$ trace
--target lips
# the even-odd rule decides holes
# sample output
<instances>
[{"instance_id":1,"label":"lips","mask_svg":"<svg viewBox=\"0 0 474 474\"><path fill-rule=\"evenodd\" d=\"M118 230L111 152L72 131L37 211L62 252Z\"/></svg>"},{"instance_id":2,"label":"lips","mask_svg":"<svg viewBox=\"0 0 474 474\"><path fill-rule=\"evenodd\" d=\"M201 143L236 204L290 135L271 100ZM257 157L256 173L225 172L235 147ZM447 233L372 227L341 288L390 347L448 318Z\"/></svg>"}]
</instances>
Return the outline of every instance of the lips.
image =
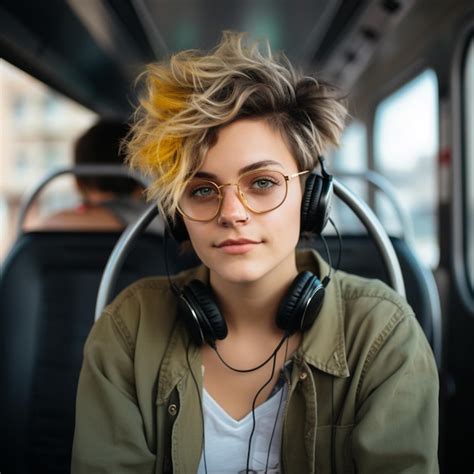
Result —
<instances>
[{"instance_id":1,"label":"lips","mask_svg":"<svg viewBox=\"0 0 474 474\"><path fill-rule=\"evenodd\" d=\"M262 242L258 241L254 241L249 239L235 239L237 240L232 239L228 239L216 245L216 247L220 248L224 247L245 245L250 244L258 244Z\"/></svg>"},{"instance_id":2,"label":"lips","mask_svg":"<svg viewBox=\"0 0 474 474\"><path fill-rule=\"evenodd\" d=\"M214 247L218 248L218 249L225 254L230 255L242 255L251 252L263 242L259 241L253 241L255 240L240 238L242 239L228 239L221 242Z\"/></svg>"}]
</instances>

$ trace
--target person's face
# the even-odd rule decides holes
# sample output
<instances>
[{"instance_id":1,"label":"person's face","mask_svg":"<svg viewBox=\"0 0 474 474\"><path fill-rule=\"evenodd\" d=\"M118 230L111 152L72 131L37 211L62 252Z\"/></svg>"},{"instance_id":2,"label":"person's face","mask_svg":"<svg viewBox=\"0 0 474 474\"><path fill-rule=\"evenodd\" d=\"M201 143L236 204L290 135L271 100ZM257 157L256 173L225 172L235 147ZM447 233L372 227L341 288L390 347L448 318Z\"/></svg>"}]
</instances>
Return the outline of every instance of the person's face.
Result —
<instances>
[{"instance_id":1,"label":"person's face","mask_svg":"<svg viewBox=\"0 0 474 474\"><path fill-rule=\"evenodd\" d=\"M302 193L300 178L293 178L288 183L288 192L285 200L281 206L267 213L257 214L247 209L239 198L236 186L226 186L221 189L223 197L219 214L209 222L197 222L184 217L184 221L194 248L201 261L210 269L212 278L221 278L229 282L248 283L256 281L266 276L284 277L295 270L295 249L299 236ZM216 144L210 148L198 173L219 185L227 183L237 183L238 179L250 166L279 171L286 175L291 175L298 172L297 164L280 134L262 120L241 119L219 130Z\"/></svg>"}]
</instances>

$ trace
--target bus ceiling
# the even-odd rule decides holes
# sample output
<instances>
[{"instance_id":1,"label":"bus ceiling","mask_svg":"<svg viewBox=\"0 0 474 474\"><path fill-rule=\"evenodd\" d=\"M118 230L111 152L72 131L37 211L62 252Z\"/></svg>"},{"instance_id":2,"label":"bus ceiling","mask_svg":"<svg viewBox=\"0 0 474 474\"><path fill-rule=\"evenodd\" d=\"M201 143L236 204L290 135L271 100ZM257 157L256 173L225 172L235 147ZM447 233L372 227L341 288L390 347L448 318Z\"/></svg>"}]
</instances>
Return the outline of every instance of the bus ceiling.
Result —
<instances>
[{"instance_id":1,"label":"bus ceiling","mask_svg":"<svg viewBox=\"0 0 474 474\"><path fill-rule=\"evenodd\" d=\"M103 116L127 117L135 100L134 80L146 63L163 58L176 51L189 48L207 49L217 42L222 30L249 31L253 37L267 37L275 50L282 49L295 64L322 72L323 76L347 89L357 79L381 43L382 36L386 36L416 2L412 0L332 0L296 0L292 2L255 2L202 0L185 2L173 2L162 0L99 0L92 2L77 0L49 0L47 9L42 2L27 2L15 0L4 0L0 9L0 53L3 58L41 80L50 86Z\"/></svg>"}]
</instances>

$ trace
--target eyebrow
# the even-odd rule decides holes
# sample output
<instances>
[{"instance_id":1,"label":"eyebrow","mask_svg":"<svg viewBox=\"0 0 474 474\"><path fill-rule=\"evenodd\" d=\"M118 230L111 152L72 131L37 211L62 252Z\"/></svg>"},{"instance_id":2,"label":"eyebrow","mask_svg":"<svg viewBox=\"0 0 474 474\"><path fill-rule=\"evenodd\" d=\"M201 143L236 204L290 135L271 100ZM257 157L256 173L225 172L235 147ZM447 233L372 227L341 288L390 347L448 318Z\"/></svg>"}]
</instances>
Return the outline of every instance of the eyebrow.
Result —
<instances>
[{"instance_id":1,"label":"eyebrow","mask_svg":"<svg viewBox=\"0 0 474 474\"><path fill-rule=\"evenodd\" d=\"M263 160L251 164L244 167L239 170L239 176L249 171L253 171L254 170L263 168L267 166L274 165L278 166L284 169L283 165L279 162L274 160ZM194 177L214 180L216 180L219 178L215 174L202 171L197 171Z\"/></svg>"}]
</instances>

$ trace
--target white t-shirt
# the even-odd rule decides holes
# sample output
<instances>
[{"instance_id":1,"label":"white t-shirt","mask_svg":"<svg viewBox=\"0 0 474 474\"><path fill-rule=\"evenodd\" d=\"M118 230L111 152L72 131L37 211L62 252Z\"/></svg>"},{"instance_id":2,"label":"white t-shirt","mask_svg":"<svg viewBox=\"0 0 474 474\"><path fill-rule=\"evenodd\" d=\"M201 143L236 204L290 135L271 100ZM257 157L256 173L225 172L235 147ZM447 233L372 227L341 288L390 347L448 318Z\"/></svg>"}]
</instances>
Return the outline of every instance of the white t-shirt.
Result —
<instances>
[{"instance_id":1,"label":"white t-shirt","mask_svg":"<svg viewBox=\"0 0 474 474\"><path fill-rule=\"evenodd\" d=\"M207 474L237 474L246 472L246 466L249 440L253 424L252 413L247 414L243 419L237 421L224 411L204 388L203 393L203 405L205 445L204 444L207 468ZM287 385L283 384L280 390L255 409L255 430L252 438L249 467L249 473L259 473L276 474L280 473L280 459L283 413L288 393ZM203 451L197 474L206 474ZM265 471L270 441L273 431L267 471Z\"/></svg>"}]
</instances>

